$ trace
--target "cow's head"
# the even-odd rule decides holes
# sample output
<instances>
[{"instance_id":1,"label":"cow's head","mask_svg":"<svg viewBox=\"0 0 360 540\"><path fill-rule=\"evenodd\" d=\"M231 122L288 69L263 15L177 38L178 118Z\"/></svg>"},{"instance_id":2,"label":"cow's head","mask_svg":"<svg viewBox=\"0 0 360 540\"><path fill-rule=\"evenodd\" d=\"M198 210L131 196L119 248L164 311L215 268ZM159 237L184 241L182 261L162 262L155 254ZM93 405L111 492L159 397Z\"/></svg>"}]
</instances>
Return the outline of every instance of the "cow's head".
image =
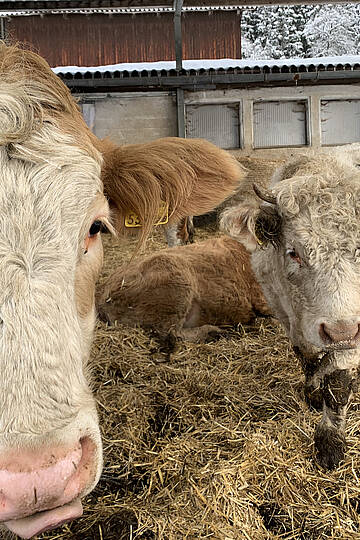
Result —
<instances>
[{"instance_id":1,"label":"cow's head","mask_svg":"<svg viewBox=\"0 0 360 540\"><path fill-rule=\"evenodd\" d=\"M81 497L90 492L98 481L102 467L102 450L95 401L89 386L88 367L89 352L95 320L94 299L95 282L102 264L102 247L99 233L101 221L111 228L108 205L101 178L102 156L96 148L99 142L88 130L77 107L65 85L53 74L44 60L29 52L1 45L0 50L0 520L12 531L27 538L81 514ZM132 208L128 190L109 181L105 187L107 196L112 196L125 208ZM150 196L134 186L134 197Z\"/></svg>"},{"instance_id":2,"label":"cow's head","mask_svg":"<svg viewBox=\"0 0 360 540\"><path fill-rule=\"evenodd\" d=\"M293 343L307 356L317 355L325 351L360 347L360 172L355 168L334 157L319 156L315 158L301 158L281 168L275 175L275 183L269 192L255 186L259 203L246 204L226 210L222 217L222 227L241 242L252 252L252 265L271 308L284 325Z\"/></svg>"}]
</instances>

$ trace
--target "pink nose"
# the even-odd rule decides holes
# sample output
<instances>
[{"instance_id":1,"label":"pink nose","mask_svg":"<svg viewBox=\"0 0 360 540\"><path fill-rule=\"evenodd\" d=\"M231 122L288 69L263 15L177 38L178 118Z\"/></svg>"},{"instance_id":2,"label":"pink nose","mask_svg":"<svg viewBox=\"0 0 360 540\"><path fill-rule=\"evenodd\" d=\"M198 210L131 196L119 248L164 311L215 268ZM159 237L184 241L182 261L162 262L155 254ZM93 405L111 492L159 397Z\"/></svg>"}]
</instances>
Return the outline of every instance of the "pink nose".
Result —
<instances>
[{"instance_id":1,"label":"pink nose","mask_svg":"<svg viewBox=\"0 0 360 540\"><path fill-rule=\"evenodd\" d=\"M345 321L338 321L335 323L325 323L321 324L319 332L322 339L326 344L345 342L353 342L359 338L360 338L359 329L359 323L349 323Z\"/></svg>"},{"instance_id":2,"label":"pink nose","mask_svg":"<svg viewBox=\"0 0 360 540\"><path fill-rule=\"evenodd\" d=\"M84 438L71 448L53 448L40 451L12 451L0 457L0 522L9 522L8 527L12 530L10 524L15 520L46 510L61 507L77 498L93 478L94 474L93 469L94 454L95 444L88 438Z\"/></svg>"}]
</instances>

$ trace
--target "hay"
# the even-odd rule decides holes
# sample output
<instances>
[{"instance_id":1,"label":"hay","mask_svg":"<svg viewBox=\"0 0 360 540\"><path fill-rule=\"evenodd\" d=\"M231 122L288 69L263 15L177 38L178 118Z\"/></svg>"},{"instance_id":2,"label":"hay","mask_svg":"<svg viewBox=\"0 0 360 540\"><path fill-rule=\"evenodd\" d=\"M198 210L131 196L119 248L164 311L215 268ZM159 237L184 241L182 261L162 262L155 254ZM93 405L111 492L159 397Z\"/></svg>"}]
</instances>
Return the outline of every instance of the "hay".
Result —
<instances>
[{"instance_id":1,"label":"hay","mask_svg":"<svg viewBox=\"0 0 360 540\"><path fill-rule=\"evenodd\" d=\"M254 324L227 329L227 336L216 342L200 345L185 343L168 359L157 351L157 343L141 330L121 327L109 328L98 322L91 361L104 445L104 472L96 489L84 500L84 517L38 538L56 540L136 540L276 540L360 539L360 443L358 423L360 404L358 395L353 401L348 417L347 439L349 446L345 463L332 473L322 471L313 460L313 431L321 415L309 411L303 399L303 375L281 327L274 319L257 319ZM105 264L99 286L116 266L131 259L136 241L119 242L104 234ZM278 161L239 159L249 170L249 186L254 181L266 185ZM162 231L157 230L143 251L148 253L165 247ZM196 241L218 233L209 228L196 231Z\"/></svg>"},{"instance_id":2,"label":"hay","mask_svg":"<svg viewBox=\"0 0 360 540\"><path fill-rule=\"evenodd\" d=\"M157 344L140 329L110 328L98 323L92 354L95 394L98 403L104 443L105 463L103 475L97 488L86 498L84 517L57 530L41 535L42 539L155 540L248 540L285 539L290 540L359 539L360 485L360 463L358 418L359 398L354 400L349 413L347 436L349 447L345 463L336 471L327 474L315 464L313 454L313 430L321 415L309 411L303 400L303 375L280 326L273 319L257 319L253 325L227 329L227 336L216 342L200 345L184 343L168 360L157 353ZM106 263L102 279L122 260L130 258L131 246L124 247L106 236ZM165 246L159 231L147 245L146 252Z\"/></svg>"}]
</instances>

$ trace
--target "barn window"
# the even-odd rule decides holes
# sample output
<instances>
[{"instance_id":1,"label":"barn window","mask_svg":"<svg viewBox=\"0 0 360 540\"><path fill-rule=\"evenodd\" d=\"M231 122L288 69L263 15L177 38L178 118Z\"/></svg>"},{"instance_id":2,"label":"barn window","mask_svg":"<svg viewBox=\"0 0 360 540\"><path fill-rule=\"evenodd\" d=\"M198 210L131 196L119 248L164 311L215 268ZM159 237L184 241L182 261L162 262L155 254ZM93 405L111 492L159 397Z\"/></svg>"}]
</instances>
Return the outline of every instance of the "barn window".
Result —
<instances>
[{"instance_id":1,"label":"barn window","mask_svg":"<svg viewBox=\"0 0 360 540\"><path fill-rule=\"evenodd\" d=\"M93 102L84 102L80 104L80 108L87 126L93 131L94 130L95 122L95 103Z\"/></svg>"},{"instance_id":2,"label":"barn window","mask_svg":"<svg viewBox=\"0 0 360 540\"><path fill-rule=\"evenodd\" d=\"M262 101L253 103L253 121L254 137L253 142L254 148L268 148L277 147L300 146L308 145L307 112L307 101Z\"/></svg>"},{"instance_id":3,"label":"barn window","mask_svg":"<svg viewBox=\"0 0 360 540\"><path fill-rule=\"evenodd\" d=\"M357 142L360 140L360 100L321 100L321 135L322 145L333 145Z\"/></svg>"},{"instance_id":4,"label":"barn window","mask_svg":"<svg viewBox=\"0 0 360 540\"><path fill-rule=\"evenodd\" d=\"M188 138L204 138L218 146L225 149L240 148L240 113L240 103L230 104L221 104L189 105L186 106L186 134Z\"/></svg>"}]
</instances>

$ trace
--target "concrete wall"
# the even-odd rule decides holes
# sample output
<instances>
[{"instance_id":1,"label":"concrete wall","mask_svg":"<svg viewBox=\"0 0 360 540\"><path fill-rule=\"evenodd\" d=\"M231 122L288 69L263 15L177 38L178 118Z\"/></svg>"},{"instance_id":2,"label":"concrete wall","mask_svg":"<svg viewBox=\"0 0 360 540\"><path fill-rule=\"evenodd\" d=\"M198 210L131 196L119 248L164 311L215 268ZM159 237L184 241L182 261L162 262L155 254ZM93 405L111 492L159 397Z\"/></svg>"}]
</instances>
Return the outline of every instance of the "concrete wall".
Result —
<instances>
[{"instance_id":1,"label":"concrete wall","mask_svg":"<svg viewBox=\"0 0 360 540\"><path fill-rule=\"evenodd\" d=\"M289 87L209 90L193 92L185 90L185 105L231 103L240 105L240 148L230 151L236 155L258 157L270 159L287 159L290 155L322 149L326 151L329 147L321 146L321 132L320 103L321 99L360 99L360 86L352 85L334 85L300 86ZM140 143L163 137L177 135L176 108L175 95L169 92L131 92L133 93L91 94L82 94L80 101L84 106L84 115L96 135L101 138L108 136L119 144ZM253 149L253 102L262 100L271 101L290 100L306 101L308 114L307 123L309 146Z\"/></svg>"},{"instance_id":2,"label":"concrete wall","mask_svg":"<svg viewBox=\"0 0 360 540\"><path fill-rule=\"evenodd\" d=\"M115 143L124 144L147 142L161 137L176 136L177 132L176 115L176 105L174 97L168 93L157 92L153 93L147 92L136 92L138 93L90 94L82 94L79 104L84 104L84 116L89 122L91 128L100 139L109 136Z\"/></svg>"},{"instance_id":3,"label":"concrete wall","mask_svg":"<svg viewBox=\"0 0 360 540\"><path fill-rule=\"evenodd\" d=\"M236 155L265 157L271 159L281 159L286 158L293 154L328 148L321 145L320 99L360 99L360 87L353 85L334 85L302 86L298 85L293 87L259 88L212 90L185 93L185 103L191 105L197 104L226 103L241 103L240 135L241 149L230 151ZM309 146L296 147L260 149L253 149L253 102L260 100L272 101L277 100L306 100L308 104L308 128Z\"/></svg>"}]
</instances>

